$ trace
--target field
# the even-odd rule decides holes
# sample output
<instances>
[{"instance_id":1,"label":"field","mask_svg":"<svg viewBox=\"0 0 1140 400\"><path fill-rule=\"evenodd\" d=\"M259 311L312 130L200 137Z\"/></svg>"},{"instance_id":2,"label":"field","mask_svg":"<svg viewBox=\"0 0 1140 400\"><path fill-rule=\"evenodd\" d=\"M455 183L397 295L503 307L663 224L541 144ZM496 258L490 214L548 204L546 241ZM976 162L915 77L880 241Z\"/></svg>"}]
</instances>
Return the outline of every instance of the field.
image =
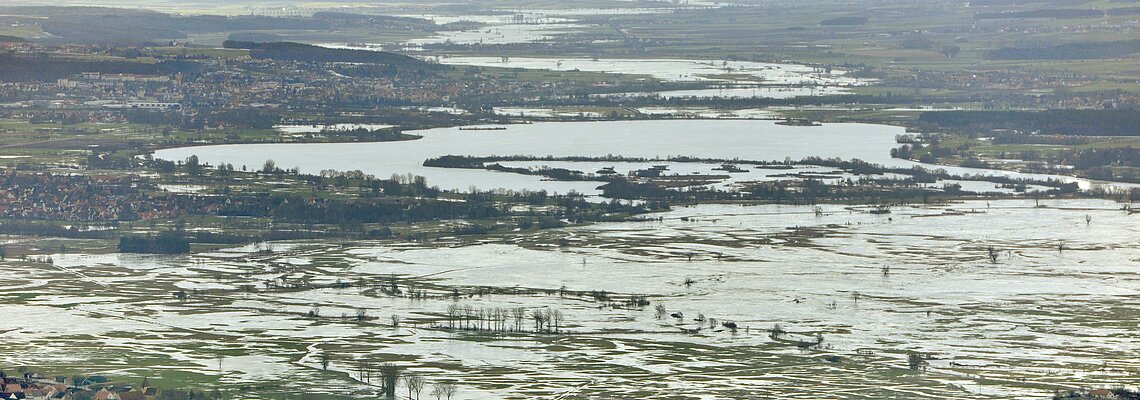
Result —
<instances>
[{"instance_id":1,"label":"field","mask_svg":"<svg viewBox=\"0 0 1140 400\"><path fill-rule=\"evenodd\" d=\"M1135 278L1137 224L1113 202L1088 200L1044 201L1008 200L895 208L891 214L870 214L867 208L778 206L708 205L678 209L653 222L591 225L517 236L445 238L428 243L354 242L300 242L263 244L180 257L154 257L111 254L57 254L3 262L7 277L0 290L9 319L41 322L5 328L4 365L23 365L49 374L98 373L125 384L147 379L161 387L210 386L247 398L271 398L303 390L346 399L375 391L379 380L369 371L388 361L435 381L459 382L459 398L634 398L742 398L750 396L836 398L1040 398L1063 388L1137 385L1136 330L1130 311L1138 305ZM558 310L561 324L535 332L534 310ZM492 318L496 309L526 309L522 320ZM908 369L907 352L925 354L926 371ZM459 306L459 317L447 316L451 305Z\"/></svg>"}]
</instances>

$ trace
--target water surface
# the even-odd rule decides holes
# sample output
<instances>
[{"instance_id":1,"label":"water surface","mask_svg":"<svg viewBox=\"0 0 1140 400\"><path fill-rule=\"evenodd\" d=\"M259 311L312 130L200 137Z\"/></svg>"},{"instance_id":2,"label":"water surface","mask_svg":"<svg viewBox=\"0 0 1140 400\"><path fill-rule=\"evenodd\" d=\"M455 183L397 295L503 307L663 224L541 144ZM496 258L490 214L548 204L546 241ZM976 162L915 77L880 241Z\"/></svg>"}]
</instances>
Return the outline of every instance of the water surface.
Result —
<instances>
[{"instance_id":1,"label":"water surface","mask_svg":"<svg viewBox=\"0 0 1140 400\"><path fill-rule=\"evenodd\" d=\"M324 169L359 170L381 177L409 173L427 177L429 184L445 189L467 190L472 187L483 189L539 190L564 193L572 189L587 194L596 193L597 182L545 182L540 177L483 171L423 167L425 159L446 155L489 156L493 155L574 156L600 157L610 155L631 157L664 158L675 156L759 160L799 159L811 156L857 159L886 164L906 163L889 157L888 150L894 143L894 136L905 132L903 128L868 124L827 124L817 127L799 127L778 125L769 120L670 120L661 121L558 122L511 125L505 130L479 131L444 128L407 132L424 136L420 140L392 142L327 144L253 144L206 146L162 150L155 153L156 158L179 160L195 155L205 162L216 164L224 162L255 169L271 158L281 168L298 167L304 173L316 173Z\"/></svg>"}]
</instances>

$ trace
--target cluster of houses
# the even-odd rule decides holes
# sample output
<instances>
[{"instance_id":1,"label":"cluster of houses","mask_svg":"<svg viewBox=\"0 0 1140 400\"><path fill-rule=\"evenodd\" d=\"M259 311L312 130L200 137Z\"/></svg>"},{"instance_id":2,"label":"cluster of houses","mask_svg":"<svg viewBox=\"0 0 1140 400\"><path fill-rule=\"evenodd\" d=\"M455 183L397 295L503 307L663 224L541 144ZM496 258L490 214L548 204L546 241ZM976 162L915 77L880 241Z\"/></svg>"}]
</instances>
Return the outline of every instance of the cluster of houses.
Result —
<instances>
[{"instance_id":1,"label":"cluster of houses","mask_svg":"<svg viewBox=\"0 0 1140 400\"><path fill-rule=\"evenodd\" d=\"M136 177L98 177L41 173L37 174L16 174L0 175L0 216L7 218L81 221L147 220L157 218L170 218L186 212L216 211L219 206L216 202L202 202L188 196L162 195L148 195L141 187Z\"/></svg>"},{"instance_id":2,"label":"cluster of houses","mask_svg":"<svg viewBox=\"0 0 1140 400\"><path fill-rule=\"evenodd\" d=\"M201 70L185 76L181 73L165 74L118 74L87 72L43 82L0 82L0 108L40 108L44 105L53 109L117 109L182 110L188 112L203 108L305 108L368 104L377 105L415 103L435 104L449 102L456 96L481 96L497 94L546 95L557 93L558 82L536 83L486 78L474 73L463 77L429 76L414 79L370 74L348 76L337 72L337 67L313 67L311 63L242 57L238 58L210 58L190 60L200 64ZM85 54L99 54L97 48L85 48L79 45L48 48L33 46L14 51L28 53L46 52ZM152 54L143 48L137 50L159 59L177 57L156 52ZM563 86L570 86L574 82L562 82ZM279 73L266 74L265 70Z\"/></svg>"},{"instance_id":3,"label":"cluster of houses","mask_svg":"<svg viewBox=\"0 0 1140 400\"><path fill-rule=\"evenodd\" d=\"M24 373L22 377L7 377L0 371L0 379L3 383L0 387L0 399L5 400L78 400L82 399L103 400L154 400L158 398L159 391L156 387L151 387L148 380L144 379L142 385L137 387L106 384L104 379L98 377L75 380L64 376L59 376L52 380L35 373ZM104 383L98 383L92 381L100 381Z\"/></svg>"}]
</instances>

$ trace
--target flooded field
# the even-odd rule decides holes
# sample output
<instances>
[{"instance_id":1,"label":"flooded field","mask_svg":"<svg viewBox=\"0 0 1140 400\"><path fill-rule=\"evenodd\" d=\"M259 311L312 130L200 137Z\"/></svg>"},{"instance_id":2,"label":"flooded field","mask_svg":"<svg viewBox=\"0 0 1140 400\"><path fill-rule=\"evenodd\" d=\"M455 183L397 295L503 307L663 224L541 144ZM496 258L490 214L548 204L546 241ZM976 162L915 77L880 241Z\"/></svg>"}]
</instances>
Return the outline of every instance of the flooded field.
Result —
<instances>
[{"instance_id":1,"label":"flooded field","mask_svg":"<svg viewBox=\"0 0 1140 400\"><path fill-rule=\"evenodd\" d=\"M375 124L356 124L340 123L342 124L320 125L275 125L273 129L283 133L290 134L319 133L323 131L348 131L360 129L373 130L383 129L393 127L393 125Z\"/></svg>"},{"instance_id":2,"label":"flooded field","mask_svg":"<svg viewBox=\"0 0 1140 400\"><path fill-rule=\"evenodd\" d=\"M697 81L701 80L724 81L750 81L772 85L824 85L841 86L866 84L863 80L845 76L843 70L824 71L818 68L804 65L737 61L713 61L666 59L600 59L578 58L496 57L444 57L439 60L442 64L487 66L564 71L576 70L583 71L647 75L666 81Z\"/></svg>"},{"instance_id":3,"label":"flooded field","mask_svg":"<svg viewBox=\"0 0 1140 400\"><path fill-rule=\"evenodd\" d=\"M445 239L432 243L274 243L181 257L110 255L52 255L53 263L7 260L0 292L9 319L40 322L4 328L4 364L21 365L12 355L35 360L43 369L147 377L156 384L220 381L225 390L244 390L250 398L272 398L301 390L357 397L375 391L378 380L358 373L369 365L391 361L432 381L452 380L460 384L458 399L536 398L737 398L810 396L814 398L1044 398L1056 389L1140 384L1135 355L1140 348L1134 312L1140 304L1140 225L1111 201L1051 200L1036 208L1030 199L895 208L885 216L845 207L707 205L677 209L652 222L602 224L484 240ZM557 310L557 327L536 328L535 311ZM926 371L908 370L907 351L926 355ZM524 309L524 319L490 317L503 310ZM458 307L460 317L449 317L449 307Z\"/></svg>"},{"instance_id":4,"label":"flooded field","mask_svg":"<svg viewBox=\"0 0 1140 400\"><path fill-rule=\"evenodd\" d=\"M599 97L618 97L659 96L663 98L684 98L688 97L703 98L732 98L736 99L753 98L764 98L783 99L804 96L815 96L834 95L848 93L847 89L843 87L828 86L790 87L768 86L746 86L740 87L735 86L731 87L703 89L648 92L619 93L595 95Z\"/></svg>"},{"instance_id":5,"label":"flooded field","mask_svg":"<svg viewBox=\"0 0 1140 400\"><path fill-rule=\"evenodd\" d=\"M485 15L460 14L456 15L413 13L402 13L394 16L416 18L429 20L439 25L454 23L471 23L480 24L477 28L457 30L445 30L426 38L413 39L399 44L365 43L326 43L321 46L346 48L377 49L387 48L409 51L424 51L422 46L440 44L469 45L498 45L553 41L560 39L567 35L579 34L602 26L595 23L585 23L579 20L583 17L610 15L614 16L668 13L678 10L710 7L714 5L689 5L682 7L663 7L659 6L650 8L629 8L623 7L593 8L528 9L520 7L495 12Z\"/></svg>"}]
</instances>

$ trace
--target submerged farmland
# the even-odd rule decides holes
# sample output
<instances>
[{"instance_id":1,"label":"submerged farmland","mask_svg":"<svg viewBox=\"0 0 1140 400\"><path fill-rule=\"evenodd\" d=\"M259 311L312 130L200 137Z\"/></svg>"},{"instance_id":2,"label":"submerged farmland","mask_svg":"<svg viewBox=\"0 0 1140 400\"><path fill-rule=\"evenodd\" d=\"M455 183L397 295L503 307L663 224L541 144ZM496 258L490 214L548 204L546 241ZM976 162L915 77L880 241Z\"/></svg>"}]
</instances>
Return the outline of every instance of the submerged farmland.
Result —
<instances>
[{"instance_id":1,"label":"submerged farmland","mask_svg":"<svg viewBox=\"0 0 1140 400\"><path fill-rule=\"evenodd\" d=\"M1125 273L1135 264L1140 233L1114 202L1091 200L1052 200L1037 206L1029 199L894 208L884 215L863 207L706 205L676 209L651 222L601 224L492 239L446 238L428 243L368 242L300 242L263 244L180 257L55 254L52 269L35 262L15 263L3 288L6 310L14 319L46 321L5 331L5 363L16 363L15 354L46 360L60 370L102 359L98 373L147 377L156 382L218 381L228 389L256 387L257 399L308 387L353 396L373 390L380 379L361 372L388 361L430 379L462 382L458 398L526 398L550 396L671 398L682 397L792 396L809 392L824 398L896 396L942 398L1041 397L1057 388L1127 383L1134 379L1135 326L1128 310L1136 307L1136 282ZM922 372L910 369L908 354L920 354Z\"/></svg>"}]
</instances>

